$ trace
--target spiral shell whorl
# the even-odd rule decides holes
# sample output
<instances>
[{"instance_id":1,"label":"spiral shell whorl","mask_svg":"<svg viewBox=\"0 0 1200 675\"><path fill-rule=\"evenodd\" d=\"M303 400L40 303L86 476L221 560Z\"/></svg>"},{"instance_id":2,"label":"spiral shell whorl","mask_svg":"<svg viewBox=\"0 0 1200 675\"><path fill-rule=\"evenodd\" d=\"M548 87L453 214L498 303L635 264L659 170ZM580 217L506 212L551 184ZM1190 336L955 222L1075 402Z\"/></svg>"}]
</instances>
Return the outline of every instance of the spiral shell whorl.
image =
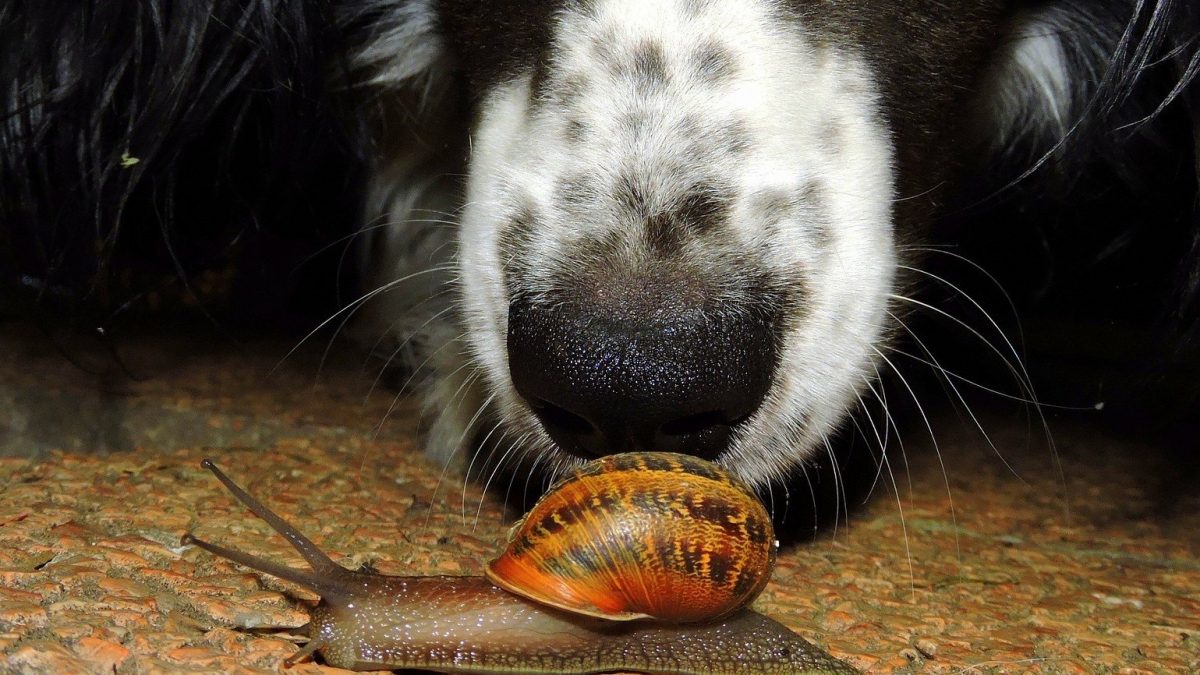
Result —
<instances>
[{"instance_id":1,"label":"spiral shell whorl","mask_svg":"<svg viewBox=\"0 0 1200 675\"><path fill-rule=\"evenodd\" d=\"M749 490L718 466L691 456L668 453L628 453L605 457L585 465L552 488L511 531L507 549L487 567L487 576L497 585L535 601L574 612L618 620L649 618L678 622L703 621L721 617L751 602L767 583L774 565L776 544L769 514Z\"/></svg>"}]
</instances>

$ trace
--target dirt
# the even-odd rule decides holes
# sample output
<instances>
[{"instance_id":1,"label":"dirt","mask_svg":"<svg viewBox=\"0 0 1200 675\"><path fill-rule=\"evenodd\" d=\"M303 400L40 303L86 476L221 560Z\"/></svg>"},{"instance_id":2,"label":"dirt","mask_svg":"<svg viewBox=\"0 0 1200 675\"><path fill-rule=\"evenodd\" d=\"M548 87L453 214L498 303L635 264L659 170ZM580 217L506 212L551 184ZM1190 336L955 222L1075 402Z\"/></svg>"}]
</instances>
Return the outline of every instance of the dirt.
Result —
<instances>
[{"instance_id":1,"label":"dirt","mask_svg":"<svg viewBox=\"0 0 1200 675\"><path fill-rule=\"evenodd\" d=\"M262 627L300 627L314 598L310 592L179 544L184 531L293 566L302 562L283 540L231 498L198 461L209 456L348 567L369 564L385 574L475 574L499 546L515 513L477 484L444 472L420 454L416 404L372 383L375 372L348 358L317 370L320 351L281 361L286 349L273 344L199 350L174 337L140 345L133 366L153 375L139 380L67 364L55 349L21 334L0 349L0 490L0 672L274 672L296 647L296 631L267 632ZM783 550L774 578L755 607L867 672L1200 673L1200 500L1187 493L1165 513L1140 464L1153 451L1080 422L1054 422L1059 461L1021 419L993 417L983 421L995 450L968 424L937 422L940 462L929 442L912 435L889 456L895 479L885 472L867 505L836 525ZM332 670L304 662L290 673Z\"/></svg>"}]
</instances>

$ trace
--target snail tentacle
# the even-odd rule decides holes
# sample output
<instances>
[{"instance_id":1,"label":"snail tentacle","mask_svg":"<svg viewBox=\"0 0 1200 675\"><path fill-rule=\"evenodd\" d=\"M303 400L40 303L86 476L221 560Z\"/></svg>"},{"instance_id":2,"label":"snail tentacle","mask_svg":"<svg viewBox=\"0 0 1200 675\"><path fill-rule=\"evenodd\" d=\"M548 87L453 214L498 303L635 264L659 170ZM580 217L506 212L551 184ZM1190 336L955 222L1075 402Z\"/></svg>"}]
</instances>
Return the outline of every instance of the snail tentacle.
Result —
<instances>
[{"instance_id":1,"label":"snail tentacle","mask_svg":"<svg viewBox=\"0 0 1200 675\"><path fill-rule=\"evenodd\" d=\"M259 500L248 493L230 478L210 459L206 458L201 463L201 467L210 470L225 487L243 504L259 517L265 521L277 532L285 537L310 566L313 572L319 575L336 575L350 572L332 560L309 539L293 526L264 505Z\"/></svg>"},{"instance_id":2,"label":"snail tentacle","mask_svg":"<svg viewBox=\"0 0 1200 675\"><path fill-rule=\"evenodd\" d=\"M312 572L294 568L271 561L243 552L221 546L196 537L189 532L181 538L181 545L194 545L220 557L233 561L250 568L297 584L323 596L339 594L338 588Z\"/></svg>"},{"instance_id":3,"label":"snail tentacle","mask_svg":"<svg viewBox=\"0 0 1200 675\"><path fill-rule=\"evenodd\" d=\"M302 661L309 658L317 652L325 648L327 644L324 640L314 639L310 639L307 643L302 646L298 651L284 659L283 665L289 668Z\"/></svg>"}]
</instances>

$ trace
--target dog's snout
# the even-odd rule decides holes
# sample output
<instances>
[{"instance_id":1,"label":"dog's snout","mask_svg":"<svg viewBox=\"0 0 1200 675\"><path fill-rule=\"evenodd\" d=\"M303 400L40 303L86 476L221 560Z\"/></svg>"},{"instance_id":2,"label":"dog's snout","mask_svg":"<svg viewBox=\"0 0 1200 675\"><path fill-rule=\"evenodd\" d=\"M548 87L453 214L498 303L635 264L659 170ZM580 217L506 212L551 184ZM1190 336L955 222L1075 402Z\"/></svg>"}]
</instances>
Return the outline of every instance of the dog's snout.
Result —
<instances>
[{"instance_id":1,"label":"dog's snout","mask_svg":"<svg viewBox=\"0 0 1200 675\"><path fill-rule=\"evenodd\" d=\"M565 450L586 458L634 449L683 452L713 458L728 446L736 427L758 408L771 386L778 354L773 317L765 311L711 312L684 299L686 295L668 292L606 298L593 303L539 303L517 300L510 305L508 332L509 363L513 383L553 440Z\"/></svg>"}]
</instances>

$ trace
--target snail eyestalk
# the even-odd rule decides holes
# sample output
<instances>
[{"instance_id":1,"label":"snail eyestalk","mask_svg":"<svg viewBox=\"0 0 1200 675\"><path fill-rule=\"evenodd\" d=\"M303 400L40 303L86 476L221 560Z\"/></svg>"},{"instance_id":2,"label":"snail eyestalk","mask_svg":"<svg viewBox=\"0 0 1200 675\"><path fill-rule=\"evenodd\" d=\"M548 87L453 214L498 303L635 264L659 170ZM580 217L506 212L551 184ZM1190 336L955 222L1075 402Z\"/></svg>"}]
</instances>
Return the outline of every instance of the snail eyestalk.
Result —
<instances>
[{"instance_id":1,"label":"snail eyestalk","mask_svg":"<svg viewBox=\"0 0 1200 675\"><path fill-rule=\"evenodd\" d=\"M316 574L334 574L347 571L332 560L309 539L247 492L231 479L210 459L205 458L201 463L201 467L210 470L225 487L243 504L289 541L296 550L307 562Z\"/></svg>"},{"instance_id":2,"label":"snail eyestalk","mask_svg":"<svg viewBox=\"0 0 1200 675\"><path fill-rule=\"evenodd\" d=\"M191 543L213 554L233 561L255 570L298 584L331 601L347 597L347 587L355 573L337 564L296 528L268 508L231 479L209 458L201 461L201 467L210 470L224 486L244 505L286 539L308 564L311 571L297 569L199 539L189 532L181 540L182 545Z\"/></svg>"}]
</instances>

